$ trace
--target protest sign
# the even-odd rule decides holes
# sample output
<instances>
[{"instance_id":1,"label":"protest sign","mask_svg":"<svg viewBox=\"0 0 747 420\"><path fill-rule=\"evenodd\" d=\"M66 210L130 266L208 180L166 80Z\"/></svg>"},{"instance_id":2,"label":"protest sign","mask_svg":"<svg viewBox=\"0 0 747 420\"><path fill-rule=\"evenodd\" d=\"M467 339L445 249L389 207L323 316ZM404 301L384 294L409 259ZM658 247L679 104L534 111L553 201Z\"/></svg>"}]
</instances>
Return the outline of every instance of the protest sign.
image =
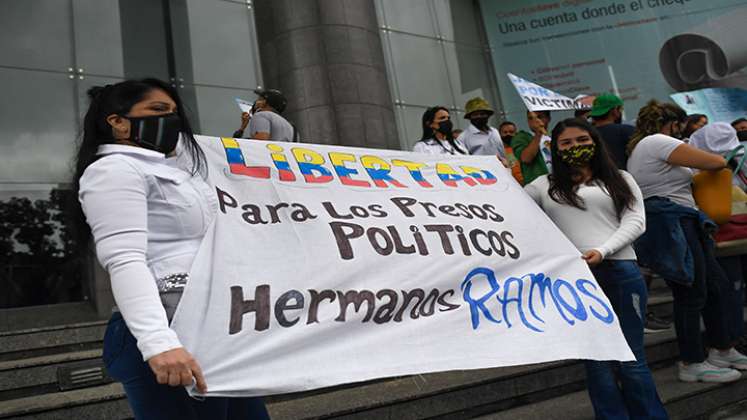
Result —
<instances>
[{"instance_id":1,"label":"protest sign","mask_svg":"<svg viewBox=\"0 0 747 420\"><path fill-rule=\"evenodd\" d=\"M235 100L238 106L241 110L243 112L249 113L250 114L252 113L253 103L244 100L239 98L235 98Z\"/></svg>"},{"instance_id":2,"label":"protest sign","mask_svg":"<svg viewBox=\"0 0 747 420\"><path fill-rule=\"evenodd\" d=\"M590 106L545 88L539 85L512 74L508 73L507 75L529 111L539 111L548 110L552 111L559 110L586 109Z\"/></svg>"},{"instance_id":3,"label":"protest sign","mask_svg":"<svg viewBox=\"0 0 747 420\"><path fill-rule=\"evenodd\" d=\"M710 122L726 122L730 123L735 120L747 116L747 90L736 88L709 88L695 91L677 93L670 96L678 105L684 109L687 114L705 114Z\"/></svg>"},{"instance_id":4,"label":"protest sign","mask_svg":"<svg viewBox=\"0 0 747 420\"><path fill-rule=\"evenodd\" d=\"M378 378L450 370L527 364L563 359L632 360L632 356L609 303L578 252L515 181L508 170L492 156L438 156L397 151L198 137L208 159L208 181L213 191L217 214L203 241L172 325L185 346L201 364L211 396L267 395L311 389Z\"/></svg>"}]
</instances>

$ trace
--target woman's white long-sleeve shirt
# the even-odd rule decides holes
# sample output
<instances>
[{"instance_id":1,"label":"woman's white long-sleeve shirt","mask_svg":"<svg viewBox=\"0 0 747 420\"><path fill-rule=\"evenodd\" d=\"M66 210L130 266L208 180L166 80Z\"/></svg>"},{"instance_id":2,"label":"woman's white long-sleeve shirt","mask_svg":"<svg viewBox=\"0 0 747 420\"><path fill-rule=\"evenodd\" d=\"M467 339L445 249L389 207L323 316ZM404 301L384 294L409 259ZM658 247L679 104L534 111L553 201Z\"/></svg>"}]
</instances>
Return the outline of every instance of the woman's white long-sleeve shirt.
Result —
<instances>
[{"instance_id":1,"label":"woman's white long-sleeve shirt","mask_svg":"<svg viewBox=\"0 0 747 420\"><path fill-rule=\"evenodd\" d=\"M551 198L548 191L549 187L548 175L544 175L525 186L525 190L578 249L582 252L597 249L605 259L635 260L636 256L632 246L633 241L645 232L645 207L640 189L631 175L624 171L620 171L636 199L631 208L625 209L618 220L613 200L603 187L595 183L591 185L580 185L577 192L584 202L586 211L567 204L558 203Z\"/></svg>"},{"instance_id":2,"label":"woman's white long-sleeve shirt","mask_svg":"<svg viewBox=\"0 0 747 420\"><path fill-rule=\"evenodd\" d=\"M98 153L101 157L87 168L80 180L79 199L95 241L97 257L110 276L113 294L118 308L132 333L145 360L155 355L182 346L175 332L169 328L167 317L159 297L156 280L176 273L188 273L205 232L215 216L217 209L217 200L209 187L199 175L193 176L177 157L168 158L162 153L134 146L107 144L99 147Z\"/></svg>"}]
</instances>

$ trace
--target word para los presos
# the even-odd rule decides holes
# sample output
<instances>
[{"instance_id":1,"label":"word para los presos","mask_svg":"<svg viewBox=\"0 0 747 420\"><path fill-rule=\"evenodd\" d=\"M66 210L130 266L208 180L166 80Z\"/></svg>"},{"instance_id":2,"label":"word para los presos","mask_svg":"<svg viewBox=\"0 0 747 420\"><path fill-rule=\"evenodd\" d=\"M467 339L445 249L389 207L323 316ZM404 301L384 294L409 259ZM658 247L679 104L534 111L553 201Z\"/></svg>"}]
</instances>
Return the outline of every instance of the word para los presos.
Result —
<instances>
[{"instance_id":1,"label":"word para los presos","mask_svg":"<svg viewBox=\"0 0 747 420\"><path fill-rule=\"evenodd\" d=\"M543 332L539 325L546 323L539 313L554 309L567 324L573 325L578 321L584 322L592 318L607 324L613 323L614 313L602 297L603 293L591 280L579 279L573 282L558 278L554 280L542 273L532 273L519 277L509 277L501 283L496 278L494 271L485 267L479 267L472 270L465 278L461 285L463 300L469 305L472 328L476 330L480 327L482 318L493 324L503 324L509 329L517 322L532 331ZM484 291L476 296L472 292L476 289Z\"/></svg>"},{"instance_id":2,"label":"word para los presos","mask_svg":"<svg viewBox=\"0 0 747 420\"><path fill-rule=\"evenodd\" d=\"M521 256L519 248L513 243L514 235L508 231L497 232L492 230L484 230L477 228L467 230L458 225L442 224L426 224L421 227L414 225L409 226L409 231L405 231L394 225L390 225L383 227L364 227L356 223L335 221L328 223L336 242L340 256L344 260L352 260L355 256L354 243L362 242L369 245L377 254L384 256L395 254L405 255L410 254L417 254L425 256L437 251L446 255L452 255L458 252L466 257L477 253L487 256L496 255L502 257L507 256L512 259L517 259ZM438 239L431 241L439 244L435 247L428 247L427 238Z\"/></svg>"},{"instance_id":3,"label":"word para los presos","mask_svg":"<svg viewBox=\"0 0 747 420\"><path fill-rule=\"evenodd\" d=\"M338 152L330 152L325 155L311 149L302 147L292 147L288 150L277 144L266 144L273 167L260 165L248 166L243 151L235 138L221 138L230 173L257 179L276 179L282 182L294 183L299 182L299 175L308 184L322 184L329 183L336 179L343 185L364 188L409 188L408 185L418 186L422 188L434 188L433 180L426 179L423 171L430 166L424 163L401 159L386 159L372 155L358 156L350 153ZM433 165L438 181L445 186L456 188L460 186L474 187L496 185L497 176L489 170L465 165L454 166L440 162ZM294 166L290 162L288 156L293 156Z\"/></svg>"},{"instance_id":4,"label":"word para los presos","mask_svg":"<svg viewBox=\"0 0 747 420\"><path fill-rule=\"evenodd\" d=\"M393 197L389 199L404 216L410 218L418 216L425 216L433 218L443 215L453 217L470 219L489 220L496 222L501 222L505 220L492 204L466 204L462 203L446 204L438 204L409 197ZM327 213L333 218L343 220L358 218L364 219L369 217L380 218L388 217L389 213L379 204L373 204L366 206L355 205L346 207L327 201L322 204Z\"/></svg>"},{"instance_id":5,"label":"word para los presos","mask_svg":"<svg viewBox=\"0 0 747 420\"><path fill-rule=\"evenodd\" d=\"M244 317L248 314L254 314L254 331L264 331L269 329L273 315L279 326L286 328L293 327L304 317L306 325L319 323L319 309L321 305L334 305L337 315L335 322L346 322L351 311L357 314L363 311L365 306L365 313L360 322L365 323L372 321L376 324L385 324L391 322L401 322L408 317L414 320L424 317L429 317L439 312L446 312L458 309L460 305L449 302L449 298L455 295L455 290L440 290L435 288L428 291L418 288L407 291L403 290L382 289L377 291L365 290L349 290L345 291L325 289L320 291L308 289L306 293L294 289L286 291L273 300L269 283L256 286L253 299L245 299L244 290L240 285L230 287L231 297L229 334L233 335L242 331L244 324Z\"/></svg>"}]
</instances>

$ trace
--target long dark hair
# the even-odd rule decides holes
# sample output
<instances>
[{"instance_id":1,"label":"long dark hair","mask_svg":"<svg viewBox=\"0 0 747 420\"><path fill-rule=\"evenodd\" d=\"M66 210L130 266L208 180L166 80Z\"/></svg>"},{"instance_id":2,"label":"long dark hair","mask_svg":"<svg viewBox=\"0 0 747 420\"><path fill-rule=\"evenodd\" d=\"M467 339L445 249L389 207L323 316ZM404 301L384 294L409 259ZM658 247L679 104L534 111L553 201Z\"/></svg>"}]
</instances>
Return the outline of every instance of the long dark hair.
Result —
<instances>
[{"instance_id":1,"label":"long dark hair","mask_svg":"<svg viewBox=\"0 0 747 420\"><path fill-rule=\"evenodd\" d=\"M422 135L420 141L426 141L430 139L435 139L435 132L430 126L434 121L436 113L441 110L445 111L449 114L449 110L445 107L441 106L434 106L427 109L423 114L421 123L422 125ZM462 154L467 154L467 152L457 145L451 133L446 136L447 140L456 151Z\"/></svg>"},{"instance_id":2,"label":"long dark hair","mask_svg":"<svg viewBox=\"0 0 747 420\"><path fill-rule=\"evenodd\" d=\"M552 132L551 150L552 160L552 174L548 176L550 185L548 193L553 200L562 204L567 204L585 210L585 204L582 198L577 194L578 184L574 180L574 176L579 173L577 169L563 161L559 154L557 146L558 137L568 128L576 128L588 132L595 145L595 152L589 164L592 172L592 180L601 184L612 199L616 210L616 214L619 220L624 210L631 207L635 200L633 193L610 156L605 144L596 128L583 119L570 118L557 123Z\"/></svg>"},{"instance_id":3,"label":"long dark hair","mask_svg":"<svg viewBox=\"0 0 747 420\"><path fill-rule=\"evenodd\" d=\"M154 78L147 78L140 80L129 80L111 85L91 87L87 92L90 102L88 110L84 118L82 134L75 160L75 172L73 181L75 197L77 197L80 188L79 181L87 167L97 160L97 150L100 145L115 143L111 125L107 121L107 117L113 114L125 116L136 103L140 102L150 92L156 89L162 90L168 94L175 103L177 108L176 112L182 120L182 145L191 157L192 166L191 171L193 175L199 174L206 165L205 156L195 139L185 111L184 105L175 89L167 83ZM90 234L90 228L85 221L82 211L78 206L76 219L76 223L81 246L86 246L87 240Z\"/></svg>"}]
</instances>

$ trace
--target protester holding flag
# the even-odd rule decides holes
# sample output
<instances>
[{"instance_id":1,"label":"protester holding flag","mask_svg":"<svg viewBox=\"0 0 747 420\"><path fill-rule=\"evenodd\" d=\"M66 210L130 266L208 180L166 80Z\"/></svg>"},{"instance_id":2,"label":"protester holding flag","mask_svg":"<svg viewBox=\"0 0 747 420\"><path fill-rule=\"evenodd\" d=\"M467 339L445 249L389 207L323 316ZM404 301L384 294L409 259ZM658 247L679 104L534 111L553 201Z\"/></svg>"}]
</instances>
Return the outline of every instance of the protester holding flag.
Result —
<instances>
[{"instance_id":1,"label":"protester holding flag","mask_svg":"<svg viewBox=\"0 0 747 420\"><path fill-rule=\"evenodd\" d=\"M512 140L513 149L515 154L520 161L522 175L526 184L530 183L539 176L549 173L548 168L550 160L550 138L547 134L547 129L551 119L549 111L527 111L527 119L528 125L533 134L525 131L521 131L514 136Z\"/></svg>"},{"instance_id":2,"label":"protester holding flag","mask_svg":"<svg viewBox=\"0 0 747 420\"><path fill-rule=\"evenodd\" d=\"M628 147L628 170L640 186L645 201L647 230L635 244L640 263L663 277L671 289L674 300L674 322L682 360L678 365L678 376L681 381L728 382L737 380L742 376L738 370L747 369L747 358L734 348L728 333L729 307L727 293L733 293L733 287L714 257L714 245L711 236L716 226L696 205L692 192L693 169L704 170L718 170L727 166L724 157L694 148L681 140L686 113L676 105L652 100L639 111L636 129ZM705 332L711 348L706 359L700 328L701 316L705 327Z\"/></svg>"},{"instance_id":3,"label":"protester holding flag","mask_svg":"<svg viewBox=\"0 0 747 420\"><path fill-rule=\"evenodd\" d=\"M650 370L647 365L643 340L643 315L646 311L647 291L645 283L636 263L636 256L631 244L645 229L645 214L641 192L630 174L619 170L613 162L597 130L587 122L576 118L561 121L552 132L552 174L540 176L524 188L580 251L612 305L626 340L636 359L628 362L602 361L586 361L588 390L597 418L631 418L664 419L668 417L658 396Z\"/></svg>"},{"instance_id":4,"label":"protester holding flag","mask_svg":"<svg viewBox=\"0 0 747 420\"><path fill-rule=\"evenodd\" d=\"M469 154L465 146L453 137L453 126L448 109L442 106L434 106L426 110L422 117L422 134L421 138L413 147L413 152L433 154L447 154L451 155L462 154Z\"/></svg>"},{"instance_id":5,"label":"protester holding flag","mask_svg":"<svg viewBox=\"0 0 747 420\"><path fill-rule=\"evenodd\" d=\"M515 136L517 129L516 125L512 122L508 121L504 121L500 125L498 129L502 141L504 145L504 149L506 153L506 160L514 178L518 181L520 185L524 185L524 180L521 171L521 165L513 150L512 143L513 137Z\"/></svg>"},{"instance_id":6,"label":"protester holding flag","mask_svg":"<svg viewBox=\"0 0 747 420\"><path fill-rule=\"evenodd\" d=\"M190 398L183 387L194 385L198 393L207 393L207 387L199 364L184 348L169 323L189 277L188 273L204 235L217 212L218 204L213 191L203 179L206 162L204 154L194 138L177 91L167 83L154 79L126 81L89 90L90 105L84 119L83 138L77 154L75 184L85 221L81 220L82 235L92 234L98 259L109 274L117 309L109 322L104 339L103 359L109 375L123 384L130 406L137 419L260 419L269 418L263 403L259 398Z\"/></svg>"}]
</instances>

